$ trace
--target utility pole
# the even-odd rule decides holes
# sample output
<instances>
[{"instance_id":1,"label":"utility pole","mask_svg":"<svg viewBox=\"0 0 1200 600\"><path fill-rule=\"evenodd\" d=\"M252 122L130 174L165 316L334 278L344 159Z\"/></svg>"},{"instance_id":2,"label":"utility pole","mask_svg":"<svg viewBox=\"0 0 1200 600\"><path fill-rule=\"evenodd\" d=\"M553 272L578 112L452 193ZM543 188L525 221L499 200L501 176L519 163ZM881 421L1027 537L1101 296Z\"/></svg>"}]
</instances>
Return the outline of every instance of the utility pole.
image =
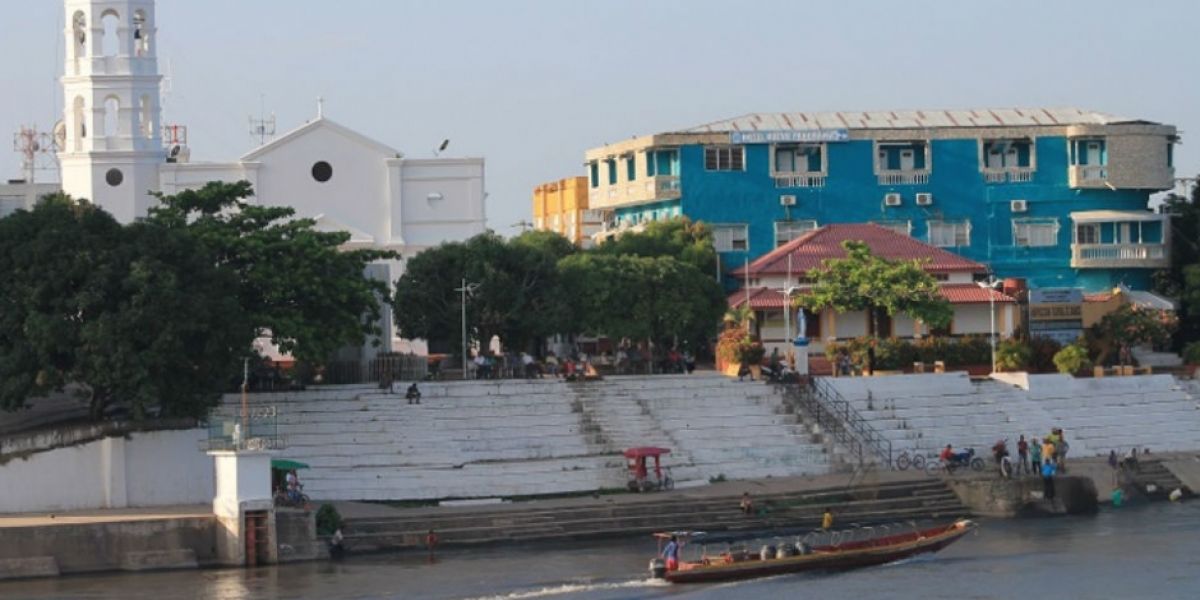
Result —
<instances>
[{"instance_id":1,"label":"utility pole","mask_svg":"<svg viewBox=\"0 0 1200 600\"><path fill-rule=\"evenodd\" d=\"M468 377L468 365L469 353L467 343L467 330L466 305L468 296L473 294L480 284L476 283L468 284L466 278L461 278L461 287L454 290L461 293L461 320L462 364L462 377L465 381Z\"/></svg>"}]
</instances>

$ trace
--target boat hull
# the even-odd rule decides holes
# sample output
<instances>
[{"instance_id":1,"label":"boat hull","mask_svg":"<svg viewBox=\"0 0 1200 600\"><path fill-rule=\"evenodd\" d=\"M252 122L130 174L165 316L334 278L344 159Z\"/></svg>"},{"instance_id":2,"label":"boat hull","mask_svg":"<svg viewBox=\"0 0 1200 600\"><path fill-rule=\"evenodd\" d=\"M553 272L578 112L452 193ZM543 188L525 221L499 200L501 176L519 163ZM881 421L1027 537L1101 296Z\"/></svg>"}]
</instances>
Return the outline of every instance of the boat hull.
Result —
<instances>
[{"instance_id":1,"label":"boat hull","mask_svg":"<svg viewBox=\"0 0 1200 600\"><path fill-rule=\"evenodd\" d=\"M813 554L767 560L753 559L735 562L686 563L680 570L667 572L663 578L673 583L698 583L728 581L803 572L844 570L884 564L923 554L940 551L961 538L976 527L971 521L959 521L951 525L877 540L815 548Z\"/></svg>"}]
</instances>

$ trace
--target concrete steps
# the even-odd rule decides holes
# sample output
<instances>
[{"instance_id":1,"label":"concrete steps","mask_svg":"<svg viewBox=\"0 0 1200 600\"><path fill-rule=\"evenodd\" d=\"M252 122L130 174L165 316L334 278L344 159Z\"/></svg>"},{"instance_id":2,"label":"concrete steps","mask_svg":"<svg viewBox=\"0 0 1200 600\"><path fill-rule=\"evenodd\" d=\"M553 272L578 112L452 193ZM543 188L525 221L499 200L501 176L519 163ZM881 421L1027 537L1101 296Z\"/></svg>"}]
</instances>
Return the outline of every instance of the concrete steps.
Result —
<instances>
[{"instance_id":1,"label":"concrete steps","mask_svg":"<svg viewBox=\"0 0 1200 600\"><path fill-rule=\"evenodd\" d=\"M477 544L516 540L576 539L679 529L711 531L806 526L818 526L825 506L837 506L837 520L843 524L877 522L919 518L960 516L967 512L954 494L939 480L932 479L879 485L867 496L841 488L755 496L755 504L762 511L753 517L740 513L737 496L713 498L690 498L661 494L656 498L608 504L602 499L575 506L540 507L538 501L492 509L477 507L469 509L418 509L390 518L347 519L344 531L349 549L358 552L422 547L425 533L433 528L442 544Z\"/></svg>"}]
</instances>

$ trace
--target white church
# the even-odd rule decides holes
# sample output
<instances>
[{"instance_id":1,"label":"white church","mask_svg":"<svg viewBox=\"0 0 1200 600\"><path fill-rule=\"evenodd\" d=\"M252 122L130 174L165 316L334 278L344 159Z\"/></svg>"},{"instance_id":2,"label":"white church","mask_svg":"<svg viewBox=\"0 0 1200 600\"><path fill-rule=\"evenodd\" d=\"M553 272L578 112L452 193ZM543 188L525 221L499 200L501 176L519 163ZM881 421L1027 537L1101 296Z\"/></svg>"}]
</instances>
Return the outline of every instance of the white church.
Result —
<instances>
[{"instance_id":1,"label":"white church","mask_svg":"<svg viewBox=\"0 0 1200 600\"><path fill-rule=\"evenodd\" d=\"M315 119L229 162L191 162L186 142L172 131L174 144L165 145L160 115L160 76L156 55L157 31L154 0L66 0L66 59L62 85L65 111L59 137L62 190L73 197L89 199L126 223L143 216L157 201L150 192L171 194L199 187L210 181L249 181L257 192L253 202L294 208L298 216L315 219L322 230L350 232L346 247L387 249L400 253L402 259L372 266L371 276L393 282L401 275L405 258L445 241L463 240L486 230L483 158L407 158L403 153L326 118L319 107ZM384 322L384 340L395 340L390 315Z\"/></svg>"}]
</instances>

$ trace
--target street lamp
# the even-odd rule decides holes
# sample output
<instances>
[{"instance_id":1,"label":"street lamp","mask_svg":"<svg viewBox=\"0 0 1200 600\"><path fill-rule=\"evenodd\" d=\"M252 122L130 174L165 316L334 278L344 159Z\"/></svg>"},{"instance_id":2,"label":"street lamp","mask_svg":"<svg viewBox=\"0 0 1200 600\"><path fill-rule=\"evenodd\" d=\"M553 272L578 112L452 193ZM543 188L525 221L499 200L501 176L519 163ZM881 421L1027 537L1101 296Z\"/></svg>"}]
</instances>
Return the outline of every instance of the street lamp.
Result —
<instances>
[{"instance_id":1,"label":"street lamp","mask_svg":"<svg viewBox=\"0 0 1200 600\"><path fill-rule=\"evenodd\" d=\"M468 295L473 295L480 285L479 283L470 283L469 285L464 277L461 281L461 287L453 290L461 293L461 312L462 370L462 376L463 380L468 379L468 358L466 316L466 303Z\"/></svg>"},{"instance_id":2,"label":"street lamp","mask_svg":"<svg viewBox=\"0 0 1200 600\"><path fill-rule=\"evenodd\" d=\"M1000 282L990 273L987 280L976 282L978 286L984 289L988 295L990 324L991 368L992 373L996 373L996 361L997 339L995 311L995 300L993 292L995 288Z\"/></svg>"}]
</instances>

